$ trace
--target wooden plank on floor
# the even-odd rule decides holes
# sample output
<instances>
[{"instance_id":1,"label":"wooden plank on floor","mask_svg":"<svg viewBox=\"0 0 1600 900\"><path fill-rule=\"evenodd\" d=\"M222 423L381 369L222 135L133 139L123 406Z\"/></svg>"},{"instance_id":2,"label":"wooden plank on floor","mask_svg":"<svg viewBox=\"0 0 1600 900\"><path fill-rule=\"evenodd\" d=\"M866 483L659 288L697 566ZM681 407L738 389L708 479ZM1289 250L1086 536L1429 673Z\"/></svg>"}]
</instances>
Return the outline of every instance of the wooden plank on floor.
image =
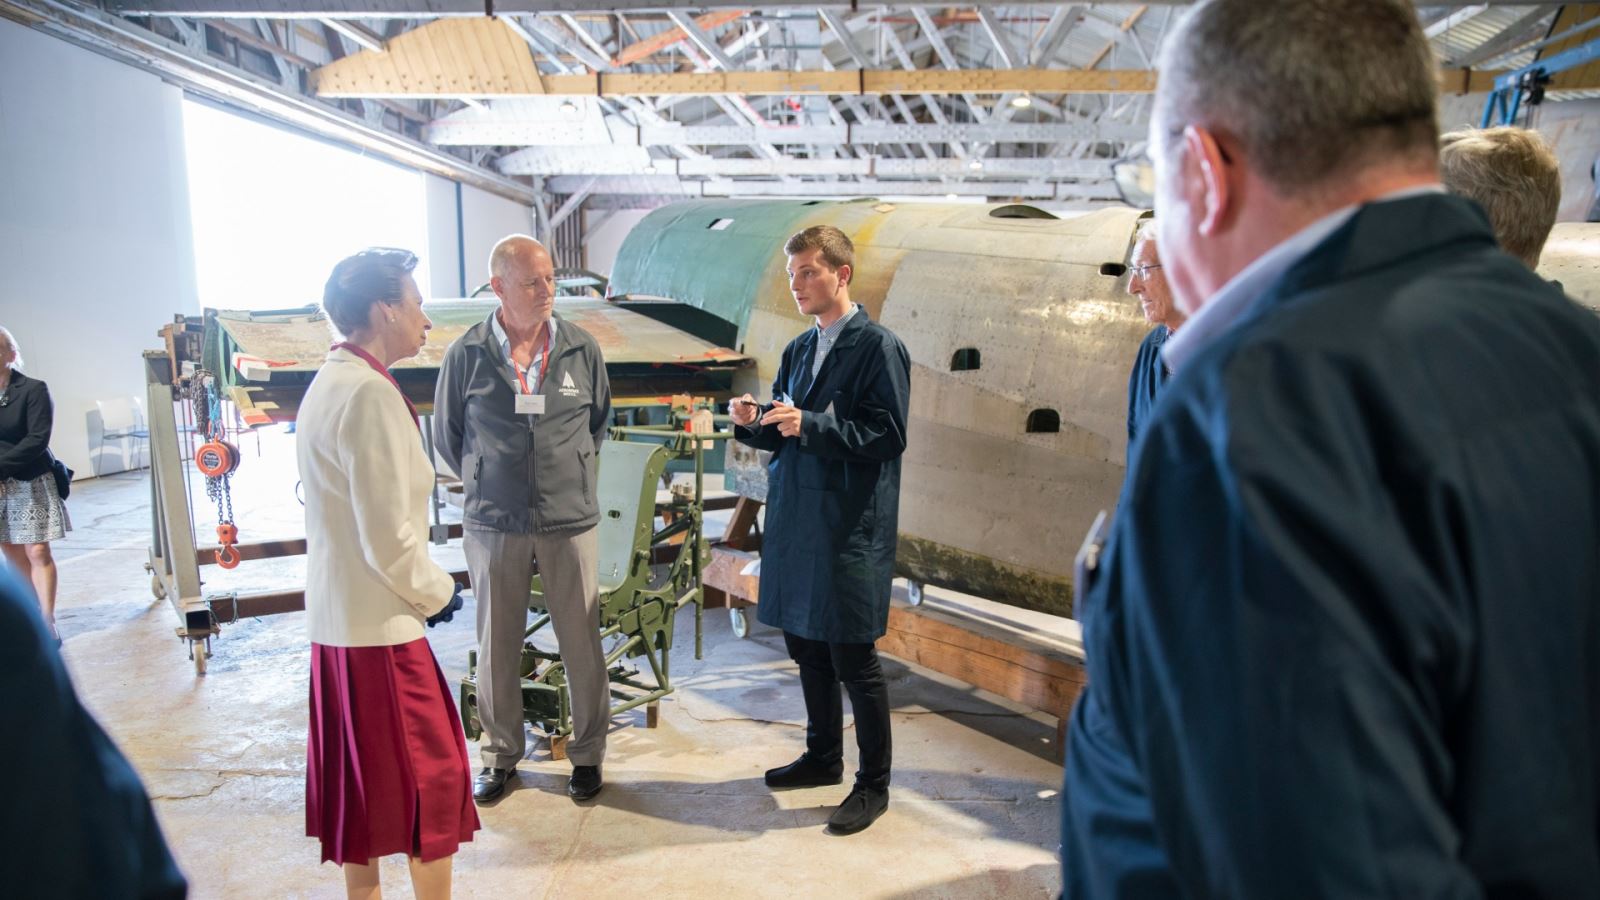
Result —
<instances>
[{"instance_id":1,"label":"wooden plank on floor","mask_svg":"<svg viewBox=\"0 0 1600 900\"><path fill-rule=\"evenodd\" d=\"M711 560L702 573L702 580L704 585L722 592L729 603L742 606L756 603L759 595L759 577L755 575L743 575L743 570L751 562L759 558L756 554L720 545L712 547Z\"/></svg>"},{"instance_id":2,"label":"wooden plank on floor","mask_svg":"<svg viewBox=\"0 0 1600 900\"><path fill-rule=\"evenodd\" d=\"M1068 654L1042 645L1024 643L1016 636L988 624L932 610L895 606L890 609L888 632L877 644L880 651L949 676L1043 712L1066 718L1088 678L1081 662Z\"/></svg>"}]
</instances>

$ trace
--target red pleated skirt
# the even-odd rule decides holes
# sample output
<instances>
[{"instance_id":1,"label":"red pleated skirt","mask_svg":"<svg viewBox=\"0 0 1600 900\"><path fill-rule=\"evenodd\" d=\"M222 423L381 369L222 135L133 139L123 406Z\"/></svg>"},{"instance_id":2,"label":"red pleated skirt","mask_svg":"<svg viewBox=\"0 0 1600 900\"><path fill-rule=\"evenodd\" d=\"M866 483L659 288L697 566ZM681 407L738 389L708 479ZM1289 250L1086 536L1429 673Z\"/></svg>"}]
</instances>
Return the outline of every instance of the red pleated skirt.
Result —
<instances>
[{"instance_id":1,"label":"red pleated skirt","mask_svg":"<svg viewBox=\"0 0 1600 900\"><path fill-rule=\"evenodd\" d=\"M481 826L471 797L471 771L464 736L448 684L425 638L395 646L343 647L312 644L307 769L307 835L321 839L323 862L366 864L371 859L401 853L429 862L452 854Z\"/></svg>"}]
</instances>

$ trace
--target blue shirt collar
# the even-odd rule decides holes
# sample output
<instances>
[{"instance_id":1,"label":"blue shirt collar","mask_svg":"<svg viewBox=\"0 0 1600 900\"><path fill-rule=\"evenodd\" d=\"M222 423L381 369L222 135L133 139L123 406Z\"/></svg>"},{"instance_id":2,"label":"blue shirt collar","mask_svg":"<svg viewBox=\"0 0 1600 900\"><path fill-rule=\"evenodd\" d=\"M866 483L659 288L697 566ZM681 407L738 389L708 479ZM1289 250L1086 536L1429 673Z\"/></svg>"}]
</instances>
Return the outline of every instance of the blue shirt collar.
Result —
<instances>
[{"instance_id":1,"label":"blue shirt collar","mask_svg":"<svg viewBox=\"0 0 1600 900\"><path fill-rule=\"evenodd\" d=\"M841 332L845 324L855 315L859 308L859 304L852 302L850 309L832 324L825 329L818 324L815 325L819 336L832 340Z\"/></svg>"},{"instance_id":2,"label":"blue shirt collar","mask_svg":"<svg viewBox=\"0 0 1600 900\"><path fill-rule=\"evenodd\" d=\"M492 332L502 350L502 354L508 358L510 354L509 337L501 323L498 309L490 318ZM548 322L548 340L535 348L534 359L544 353L547 346L552 347L557 331L557 319L553 313Z\"/></svg>"},{"instance_id":3,"label":"blue shirt collar","mask_svg":"<svg viewBox=\"0 0 1600 900\"><path fill-rule=\"evenodd\" d=\"M1218 290L1208 302L1165 342L1161 352L1168 369L1176 374L1203 349L1232 328L1261 296L1295 265L1352 218L1363 204L1352 204L1315 221L1259 257ZM1443 192L1439 184L1399 190L1369 202L1378 203Z\"/></svg>"}]
</instances>

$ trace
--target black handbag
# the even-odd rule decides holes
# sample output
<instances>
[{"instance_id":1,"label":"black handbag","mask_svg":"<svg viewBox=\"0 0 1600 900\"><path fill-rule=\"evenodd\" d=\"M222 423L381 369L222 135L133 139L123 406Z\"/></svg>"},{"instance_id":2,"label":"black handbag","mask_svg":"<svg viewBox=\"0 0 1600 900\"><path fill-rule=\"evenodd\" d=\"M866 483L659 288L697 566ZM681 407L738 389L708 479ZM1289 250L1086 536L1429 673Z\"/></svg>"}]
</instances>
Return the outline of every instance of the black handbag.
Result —
<instances>
[{"instance_id":1,"label":"black handbag","mask_svg":"<svg viewBox=\"0 0 1600 900\"><path fill-rule=\"evenodd\" d=\"M52 470L59 497L64 501L70 494L73 471L51 453L51 460Z\"/></svg>"}]
</instances>

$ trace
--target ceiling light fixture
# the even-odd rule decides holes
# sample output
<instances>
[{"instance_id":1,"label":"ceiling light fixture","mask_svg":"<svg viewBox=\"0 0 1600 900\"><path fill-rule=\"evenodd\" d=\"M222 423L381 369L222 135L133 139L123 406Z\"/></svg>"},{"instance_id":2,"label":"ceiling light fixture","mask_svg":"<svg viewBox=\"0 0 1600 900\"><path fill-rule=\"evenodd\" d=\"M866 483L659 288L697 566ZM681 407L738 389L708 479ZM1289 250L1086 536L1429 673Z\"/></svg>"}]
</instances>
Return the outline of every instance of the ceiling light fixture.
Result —
<instances>
[{"instance_id":1,"label":"ceiling light fixture","mask_svg":"<svg viewBox=\"0 0 1600 900\"><path fill-rule=\"evenodd\" d=\"M958 194L954 193L947 193L944 198L948 201L957 201L959 198Z\"/></svg>"},{"instance_id":2,"label":"ceiling light fixture","mask_svg":"<svg viewBox=\"0 0 1600 900\"><path fill-rule=\"evenodd\" d=\"M1030 107L1032 103L1031 97L1026 92L1013 97L1010 102L1014 108L1023 109Z\"/></svg>"},{"instance_id":3,"label":"ceiling light fixture","mask_svg":"<svg viewBox=\"0 0 1600 900\"><path fill-rule=\"evenodd\" d=\"M645 166L643 170L645 174L656 174L657 170L657 166L652 161Z\"/></svg>"},{"instance_id":4,"label":"ceiling light fixture","mask_svg":"<svg viewBox=\"0 0 1600 900\"><path fill-rule=\"evenodd\" d=\"M564 100L560 105L559 110L562 116L568 118L575 118L579 111L577 106L572 100Z\"/></svg>"},{"instance_id":5,"label":"ceiling light fixture","mask_svg":"<svg viewBox=\"0 0 1600 900\"><path fill-rule=\"evenodd\" d=\"M969 169L976 171L983 169L983 161L974 158L969 164Z\"/></svg>"}]
</instances>

